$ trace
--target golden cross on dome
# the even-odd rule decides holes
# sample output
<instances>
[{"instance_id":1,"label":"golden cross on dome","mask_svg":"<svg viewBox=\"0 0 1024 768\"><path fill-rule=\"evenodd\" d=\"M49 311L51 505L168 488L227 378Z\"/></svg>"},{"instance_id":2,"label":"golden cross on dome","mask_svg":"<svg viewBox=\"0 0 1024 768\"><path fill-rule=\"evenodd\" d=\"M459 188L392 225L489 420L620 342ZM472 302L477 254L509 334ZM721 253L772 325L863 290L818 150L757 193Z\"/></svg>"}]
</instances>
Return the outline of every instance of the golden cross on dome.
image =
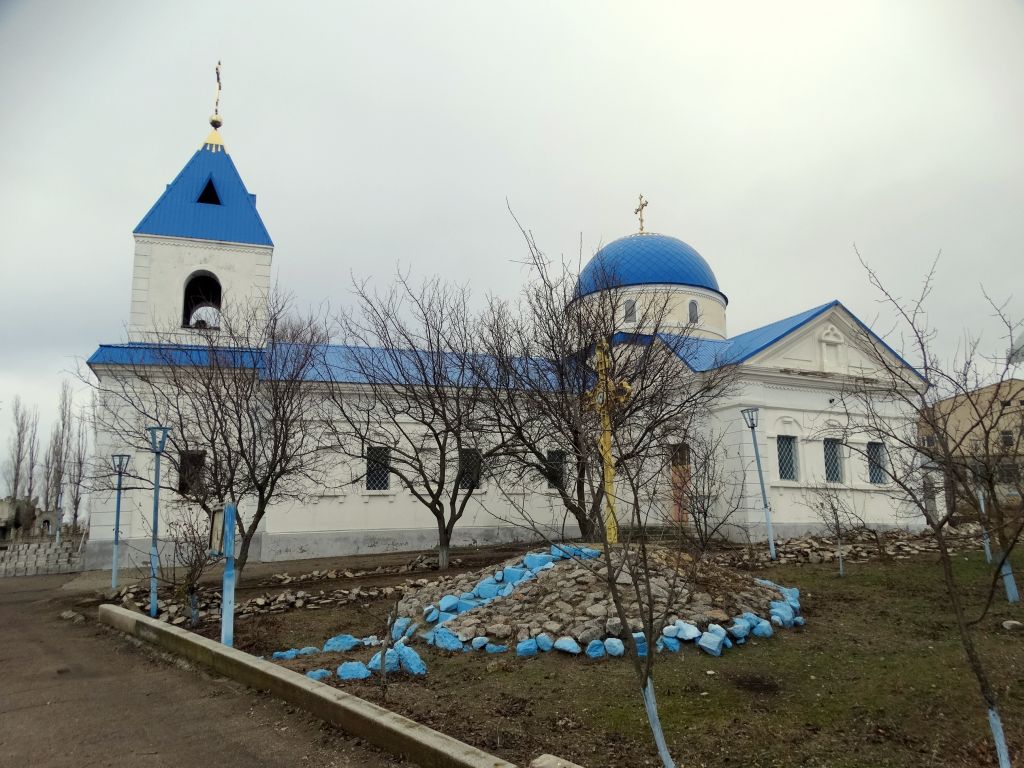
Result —
<instances>
[{"instance_id":1,"label":"golden cross on dome","mask_svg":"<svg viewBox=\"0 0 1024 768\"><path fill-rule=\"evenodd\" d=\"M639 204L633 212L639 216L639 233L645 233L644 222L644 210L648 204L641 193L639 197Z\"/></svg>"},{"instance_id":2,"label":"golden cross on dome","mask_svg":"<svg viewBox=\"0 0 1024 768\"><path fill-rule=\"evenodd\" d=\"M217 90L216 90L214 114L211 116L210 121L211 125L216 129L220 127L223 123L219 115L219 102L222 88L221 81L221 62L218 60L215 70Z\"/></svg>"}]
</instances>

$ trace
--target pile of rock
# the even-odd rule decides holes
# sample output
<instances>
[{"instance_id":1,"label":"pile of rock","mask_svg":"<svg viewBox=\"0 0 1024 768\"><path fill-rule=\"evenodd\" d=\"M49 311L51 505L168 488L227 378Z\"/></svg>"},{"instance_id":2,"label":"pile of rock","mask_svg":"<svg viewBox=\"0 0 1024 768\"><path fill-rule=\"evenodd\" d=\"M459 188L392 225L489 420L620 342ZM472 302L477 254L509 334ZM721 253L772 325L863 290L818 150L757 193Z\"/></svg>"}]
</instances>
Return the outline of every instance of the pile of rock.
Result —
<instances>
[{"instance_id":1,"label":"pile of rock","mask_svg":"<svg viewBox=\"0 0 1024 768\"><path fill-rule=\"evenodd\" d=\"M309 573L292 575L286 572L275 574L261 582L261 586L270 587L294 584L304 584L344 578L349 579L357 579L365 577L385 575L399 575L416 571L434 570L438 568L438 555L425 553L416 556L413 560L406 564L385 567L381 566L371 570L315 570ZM458 567L462 565L462 559L456 558L450 561L451 566Z\"/></svg>"},{"instance_id":2,"label":"pile of rock","mask_svg":"<svg viewBox=\"0 0 1024 768\"><path fill-rule=\"evenodd\" d=\"M399 615L405 617L400 634L411 638L417 625L433 627L418 636L447 650L458 650L465 645L498 653L510 645L534 642L572 652L609 638L621 639L642 631L641 609L629 570L613 563L629 626L624 626L608 596L607 567L599 558L597 550L558 544L545 553L532 553L486 570L443 578L420 589L408 591L399 603ZM696 639L713 627L724 633L720 625L747 616L755 618L747 623L754 627L760 622L789 626L798 623L799 603L795 594L768 582L741 575L711 563L695 570L684 556L657 550L647 571L655 614L667 617L664 637L676 638L681 626ZM788 601L792 606L788 614L777 606ZM641 579L643 594L647 592L646 578ZM762 618L780 613L778 620Z\"/></svg>"},{"instance_id":3,"label":"pile of rock","mask_svg":"<svg viewBox=\"0 0 1024 768\"><path fill-rule=\"evenodd\" d=\"M726 548L712 553L711 559L718 564L731 567L758 567L782 564L815 564L836 562L838 558L835 540L819 536L805 536L778 541L776 545L777 560L772 562L766 545ZM863 562L880 559L884 550L885 557L901 560L919 555L939 552L933 535L929 531L911 532L899 529L882 532L859 531L849 535L842 548L844 561ZM982 531L980 525L969 523L946 529L947 545L952 553L979 550L982 546Z\"/></svg>"},{"instance_id":4,"label":"pile of rock","mask_svg":"<svg viewBox=\"0 0 1024 768\"><path fill-rule=\"evenodd\" d=\"M381 598L392 599L407 589L406 585L378 587L357 586L350 589L320 590L315 592L303 590L286 591L275 594L267 593L244 600L236 601L235 612L236 619L265 614L275 614L297 609L312 610L326 609L352 603L367 604ZM180 591L170 588L160 588L158 592L158 619L176 625L183 625L191 619L191 607L179 599ZM196 615L199 624L220 621L221 591L202 586L196 593ZM124 586L110 597L119 600L122 606L132 610L148 612L150 603L149 585ZM406 584L423 586L428 583L426 578Z\"/></svg>"}]
</instances>

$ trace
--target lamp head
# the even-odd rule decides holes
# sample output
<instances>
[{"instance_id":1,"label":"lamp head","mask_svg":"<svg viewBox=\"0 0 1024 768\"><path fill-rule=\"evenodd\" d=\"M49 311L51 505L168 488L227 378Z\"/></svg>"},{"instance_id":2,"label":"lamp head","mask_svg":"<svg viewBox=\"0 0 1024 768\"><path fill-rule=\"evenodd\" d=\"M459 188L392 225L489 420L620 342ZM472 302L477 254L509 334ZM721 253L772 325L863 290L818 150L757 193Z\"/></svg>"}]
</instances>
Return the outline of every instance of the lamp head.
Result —
<instances>
[{"instance_id":1,"label":"lamp head","mask_svg":"<svg viewBox=\"0 0 1024 768\"><path fill-rule=\"evenodd\" d=\"M158 426L151 426L146 428L149 433L151 445L151 452L155 454L161 454L164 450L168 436L171 430L170 427Z\"/></svg>"},{"instance_id":2,"label":"lamp head","mask_svg":"<svg viewBox=\"0 0 1024 768\"><path fill-rule=\"evenodd\" d=\"M112 465L114 472L120 475L126 471L131 457L127 454L115 454L111 456Z\"/></svg>"},{"instance_id":3,"label":"lamp head","mask_svg":"<svg viewBox=\"0 0 1024 768\"><path fill-rule=\"evenodd\" d=\"M755 407L749 407L751 408L742 409L741 412L746 426L750 429L755 429L757 425L759 408Z\"/></svg>"}]
</instances>

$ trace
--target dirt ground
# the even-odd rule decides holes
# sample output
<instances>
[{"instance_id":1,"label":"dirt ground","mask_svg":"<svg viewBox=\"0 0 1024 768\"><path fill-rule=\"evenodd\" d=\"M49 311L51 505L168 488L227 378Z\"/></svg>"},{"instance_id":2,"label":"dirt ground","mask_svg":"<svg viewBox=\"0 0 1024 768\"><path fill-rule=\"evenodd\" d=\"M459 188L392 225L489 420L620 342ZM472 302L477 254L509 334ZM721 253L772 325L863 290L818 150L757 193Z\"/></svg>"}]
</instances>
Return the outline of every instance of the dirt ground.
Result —
<instances>
[{"instance_id":1,"label":"dirt ground","mask_svg":"<svg viewBox=\"0 0 1024 768\"><path fill-rule=\"evenodd\" d=\"M807 628L783 631L714 659L688 648L678 656L662 656L654 674L662 720L673 755L687 766L940 766L944 768L996 765L983 708L950 617L938 567L930 555L911 560L850 565L847 578L839 579L831 566L777 567L768 572L770 579L801 587ZM448 654L417 645L430 670L426 679L395 678L384 693L377 680L344 684L345 689L521 765L543 752L551 752L589 767L657 765L632 670L628 662L575 658L553 653L530 659L480 653ZM334 633L382 634L389 603L380 601L321 611L296 611L251 619L236 625L236 645L257 655L322 643ZM1009 633L999 626L1004 618L1024 619L1021 609L1001 602L977 629L978 643L1002 698L1004 724L1014 753L1024 741L1024 633ZM980 554L956 558L970 612L975 613L987 588L985 564ZM360 649L350 654L321 654L282 664L298 671L337 667L343 660L367 660L373 651Z\"/></svg>"},{"instance_id":2,"label":"dirt ground","mask_svg":"<svg viewBox=\"0 0 1024 768\"><path fill-rule=\"evenodd\" d=\"M73 576L0 578L0 765L57 768L198 766L211 764L231 768L285 766L390 768L400 763L285 704L199 670L186 668L95 623L95 599L61 589ZM69 607L90 618L77 625L58 616Z\"/></svg>"}]
</instances>

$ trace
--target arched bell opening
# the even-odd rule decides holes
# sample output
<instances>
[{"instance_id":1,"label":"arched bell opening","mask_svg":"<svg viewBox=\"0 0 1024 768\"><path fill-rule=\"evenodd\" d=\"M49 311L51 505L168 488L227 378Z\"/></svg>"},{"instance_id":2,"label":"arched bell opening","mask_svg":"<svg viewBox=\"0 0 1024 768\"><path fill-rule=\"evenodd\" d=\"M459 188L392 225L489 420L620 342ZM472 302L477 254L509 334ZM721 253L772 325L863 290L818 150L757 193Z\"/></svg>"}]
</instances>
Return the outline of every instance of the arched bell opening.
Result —
<instances>
[{"instance_id":1,"label":"arched bell opening","mask_svg":"<svg viewBox=\"0 0 1024 768\"><path fill-rule=\"evenodd\" d=\"M196 271L186 280L184 288L182 326L186 328L203 329L219 327L222 302L222 290L219 280L212 273L205 271Z\"/></svg>"}]
</instances>

